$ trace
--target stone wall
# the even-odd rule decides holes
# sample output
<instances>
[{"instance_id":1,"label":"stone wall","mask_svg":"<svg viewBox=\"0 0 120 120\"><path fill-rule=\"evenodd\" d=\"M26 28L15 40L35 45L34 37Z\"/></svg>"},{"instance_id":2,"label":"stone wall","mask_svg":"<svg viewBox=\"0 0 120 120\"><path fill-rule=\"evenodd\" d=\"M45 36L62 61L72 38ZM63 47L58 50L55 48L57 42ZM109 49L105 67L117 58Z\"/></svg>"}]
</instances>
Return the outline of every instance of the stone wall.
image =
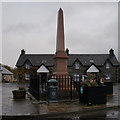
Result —
<instances>
[{"instance_id":1,"label":"stone wall","mask_svg":"<svg viewBox=\"0 0 120 120\"><path fill-rule=\"evenodd\" d=\"M30 69L26 69L26 68L25 64L24 66L20 67L17 68L18 77L19 81L26 81L25 76L26 73L30 73L28 74L32 75L36 74L36 71L38 67L35 67L31 66Z\"/></svg>"},{"instance_id":2,"label":"stone wall","mask_svg":"<svg viewBox=\"0 0 120 120\"><path fill-rule=\"evenodd\" d=\"M107 81L117 82L117 78L118 76L117 71L117 67L113 67L112 64L109 69L105 69L107 68L105 66L101 67L97 67L100 69L100 77L106 78L107 75L110 75L110 79L104 79Z\"/></svg>"},{"instance_id":3,"label":"stone wall","mask_svg":"<svg viewBox=\"0 0 120 120\"><path fill-rule=\"evenodd\" d=\"M97 73L99 78L103 78L107 81L117 82L118 76L117 71L117 67L115 67L111 65L109 69L105 69L107 68L105 66L101 67L97 67L100 71L101 72ZM68 71L70 75L74 76L75 74L79 74L81 77L81 75L85 75L86 74L86 70L90 67L85 66L87 67L80 66L80 69L76 70L74 64L72 67L68 67ZM110 74L108 75L110 75L110 79L106 79L106 75Z\"/></svg>"},{"instance_id":4,"label":"stone wall","mask_svg":"<svg viewBox=\"0 0 120 120\"><path fill-rule=\"evenodd\" d=\"M106 78L106 74L110 74L110 79L106 80L107 81L111 81L116 82L117 80L117 75L118 77L117 72L117 67L115 67L111 65L109 69L106 69L106 66L101 67L103 66L96 67L100 70L100 73L98 73L99 78ZM26 69L25 66L25 65L21 67L19 67L17 68L19 80L21 81L25 81L25 73L29 73L33 75L38 73L36 73L36 72L39 67L33 67L33 65L30 69ZM81 76L86 74L86 70L90 67L88 66L82 66L80 63L79 69L75 69L75 64L72 66L68 66L68 71L69 75L74 76L75 74L79 74L80 78ZM48 68L50 72L48 76L49 77L52 73L54 69L54 67L52 66L48 66L50 67L46 67Z\"/></svg>"}]
</instances>

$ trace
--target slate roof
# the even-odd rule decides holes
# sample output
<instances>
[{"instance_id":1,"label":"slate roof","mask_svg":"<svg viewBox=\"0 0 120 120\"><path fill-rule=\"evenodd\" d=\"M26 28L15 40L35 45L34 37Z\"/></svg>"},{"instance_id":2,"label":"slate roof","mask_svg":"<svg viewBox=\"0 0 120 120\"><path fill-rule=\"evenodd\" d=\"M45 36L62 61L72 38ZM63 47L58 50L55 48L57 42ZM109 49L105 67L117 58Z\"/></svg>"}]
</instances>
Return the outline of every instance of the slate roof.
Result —
<instances>
[{"instance_id":1,"label":"slate roof","mask_svg":"<svg viewBox=\"0 0 120 120\"><path fill-rule=\"evenodd\" d=\"M80 63L84 66L90 66L91 64L90 60L93 60L95 65L98 66L103 66L106 60L109 59L113 66L118 66L119 64L114 54L112 57L108 54L70 54L68 60L68 66L72 66L76 60L80 61ZM43 63L46 66L53 66L54 64L54 58L53 60L54 54L26 54L24 55L20 55L20 56L17 62L16 66L19 67L24 65L27 60L29 60L32 65L35 66L39 66Z\"/></svg>"},{"instance_id":2,"label":"slate roof","mask_svg":"<svg viewBox=\"0 0 120 120\"><path fill-rule=\"evenodd\" d=\"M1 70L2 74L7 75L13 75L13 73L6 69L7 68L1 67Z\"/></svg>"},{"instance_id":3,"label":"slate roof","mask_svg":"<svg viewBox=\"0 0 120 120\"><path fill-rule=\"evenodd\" d=\"M20 55L20 56L17 62L16 66L18 67L19 66L23 66L28 59L32 65L35 66L40 66L43 62L45 65L46 66L53 66L54 59L53 61L53 59L54 55L52 54L27 54L23 55Z\"/></svg>"},{"instance_id":4,"label":"slate roof","mask_svg":"<svg viewBox=\"0 0 120 120\"><path fill-rule=\"evenodd\" d=\"M93 60L95 65L98 66L103 66L106 60L109 59L111 63L115 66L118 66L119 64L114 54L112 57L108 54L71 54L68 61L68 65L69 65L73 64L76 59L78 59L81 63L83 66L90 66L91 64L90 60Z\"/></svg>"}]
</instances>

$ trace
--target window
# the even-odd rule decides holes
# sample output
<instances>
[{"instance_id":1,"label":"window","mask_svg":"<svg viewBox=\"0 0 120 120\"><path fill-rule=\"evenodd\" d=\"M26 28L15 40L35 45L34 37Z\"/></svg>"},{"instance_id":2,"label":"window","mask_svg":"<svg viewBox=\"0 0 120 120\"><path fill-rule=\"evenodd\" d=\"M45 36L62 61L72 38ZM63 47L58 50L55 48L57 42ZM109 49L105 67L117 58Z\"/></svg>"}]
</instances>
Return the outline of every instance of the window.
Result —
<instances>
[{"instance_id":1,"label":"window","mask_svg":"<svg viewBox=\"0 0 120 120\"><path fill-rule=\"evenodd\" d=\"M106 76L106 80L109 80L110 79L110 75L108 73Z\"/></svg>"},{"instance_id":2,"label":"window","mask_svg":"<svg viewBox=\"0 0 120 120\"><path fill-rule=\"evenodd\" d=\"M80 66L77 62L75 65L75 69L79 69L80 67Z\"/></svg>"},{"instance_id":3,"label":"window","mask_svg":"<svg viewBox=\"0 0 120 120\"><path fill-rule=\"evenodd\" d=\"M106 69L109 69L110 68L110 64L108 63L106 63Z\"/></svg>"},{"instance_id":4,"label":"window","mask_svg":"<svg viewBox=\"0 0 120 120\"><path fill-rule=\"evenodd\" d=\"M86 80L87 76L88 75L82 75L82 81Z\"/></svg>"},{"instance_id":5,"label":"window","mask_svg":"<svg viewBox=\"0 0 120 120\"><path fill-rule=\"evenodd\" d=\"M30 64L26 63L26 69L30 69Z\"/></svg>"},{"instance_id":6,"label":"window","mask_svg":"<svg viewBox=\"0 0 120 120\"><path fill-rule=\"evenodd\" d=\"M79 74L74 74L74 80L75 82L79 82L80 78Z\"/></svg>"},{"instance_id":7,"label":"window","mask_svg":"<svg viewBox=\"0 0 120 120\"><path fill-rule=\"evenodd\" d=\"M46 60L42 60L42 63L46 63L47 61Z\"/></svg>"},{"instance_id":8,"label":"window","mask_svg":"<svg viewBox=\"0 0 120 120\"><path fill-rule=\"evenodd\" d=\"M26 80L30 80L30 74L29 73L25 73L25 78Z\"/></svg>"},{"instance_id":9,"label":"window","mask_svg":"<svg viewBox=\"0 0 120 120\"><path fill-rule=\"evenodd\" d=\"M90 63L94 63L94 60L90 60Z\"/></svg>"}]
</instances>

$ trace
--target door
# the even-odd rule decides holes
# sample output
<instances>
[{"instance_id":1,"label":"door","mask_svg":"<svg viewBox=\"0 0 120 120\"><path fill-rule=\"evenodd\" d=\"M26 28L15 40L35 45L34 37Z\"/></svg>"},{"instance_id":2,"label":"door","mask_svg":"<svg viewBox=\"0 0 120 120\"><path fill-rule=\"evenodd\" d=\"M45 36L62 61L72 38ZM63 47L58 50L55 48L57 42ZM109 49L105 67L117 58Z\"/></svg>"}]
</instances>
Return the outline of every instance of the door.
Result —
<instances>
[{"instance_id":1,"label":"door","mask_svg":"<svg viewBox=\"0 0 120 120\"><path fill-rule=\"evenodd\" d=\"M47 73L41 73L41 83L44 84L47 82Z\"/></svg>"},{"instance_id":2,"label":"door","mask_svg":"<svg viewBox=\"0 0 120 120\"><path fill-rule=\"evenodd\" d=\"M41 88L41 93L46 92L46 89L47 85L46 87L47 83L47 73L41 73L41 86L40 84Z\"/></svg>"}]
</instances>

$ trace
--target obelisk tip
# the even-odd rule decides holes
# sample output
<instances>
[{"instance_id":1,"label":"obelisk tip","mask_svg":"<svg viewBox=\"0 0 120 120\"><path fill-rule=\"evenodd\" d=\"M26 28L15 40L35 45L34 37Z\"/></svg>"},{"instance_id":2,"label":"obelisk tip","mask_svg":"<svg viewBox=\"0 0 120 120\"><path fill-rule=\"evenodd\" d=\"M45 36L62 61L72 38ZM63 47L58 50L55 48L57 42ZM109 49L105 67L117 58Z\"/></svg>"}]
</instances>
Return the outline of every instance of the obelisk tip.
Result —
<instances>
[{"instance_id":1,"label":"obelisk tip","mask_svg":"<svg viewBox=\"0 0 120 120\"><path fill-rule=\"evenodd\" d=\"M58 12L63 11L61 7L59 10L60 11Z\"/></svg>"}]
</instances>

